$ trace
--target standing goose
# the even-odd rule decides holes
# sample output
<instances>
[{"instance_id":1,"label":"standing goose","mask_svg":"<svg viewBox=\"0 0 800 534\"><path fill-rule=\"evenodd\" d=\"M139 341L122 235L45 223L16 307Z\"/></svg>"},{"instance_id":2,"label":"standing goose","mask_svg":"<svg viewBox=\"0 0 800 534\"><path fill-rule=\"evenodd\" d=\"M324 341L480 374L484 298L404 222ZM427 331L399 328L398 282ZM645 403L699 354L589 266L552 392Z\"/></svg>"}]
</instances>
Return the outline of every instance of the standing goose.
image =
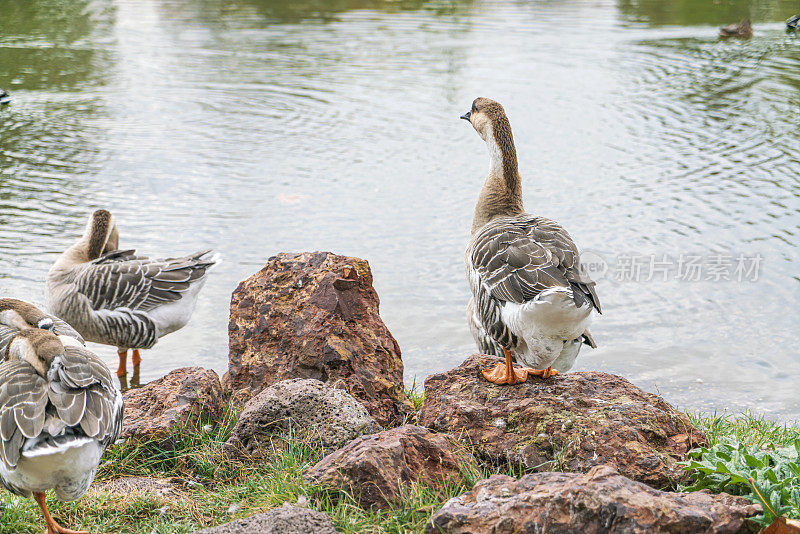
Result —
<instances>
[{"instance_id":1,"label":"standing goose","mask_svg":"<svg viewBox=\"0 0 800 534\"><path fill-rule=\"evenodd\" d=\"M600 310L600 304L591 280L580 262L578 249L567 232L555 221L527 214L523 208L521 182L510 124L501 105L489 99L476 98L470 111L461 117L469 121L488 146L491 165L475 209L470 239L465 258L472 298L468 306L470 329L481 352L506 358L504 363L482 373L486 379L497 384L512 384L525 381L530 374L546 378L571 369L583 342L596 347L588 329L592 309ZM512 364L514 359L531 368L515 369Z\"/></svg>"},{"instance_id":2,"label":"standing goose","mask_svg":"<svg viewBox=\"0 0 800 534\"><path fill-rule=\"evenodd\" d=\"M119 435L123 417L123 400L120 391L115 387L111 373L100 359L84 347L78 336L58 335L45 329L16 326L5 322L7 317L0 314L0 353L5 361L0 366L0 482L8 490L23 497L33 496L42 511L47 527L47 534L84 534L60 526L50 515L45 502L45 491L54 488L57 498L66 501L77 500L85 493L93 480L103 452Z\"/></svg>"},{"instance_id":3,"label":"standing goose","mask_svg":"<svg viewBox=\"0 0 800 534\"><path fill-rule=\"evenodd\" d=\"M182 328L190 319L200 290L205 282L207 273L218 261L216 256L208 257L209 250L178 258L154 259L135 255L135 250L118 250L119 236L113 215L105 210L97 210L90 217L84 234L80 240L62 253L47 275L46 292L50 310L73 326L86 340L118 347L119 364L117 376L126 376L127 349L133 349L132 361L136 369L141 360L138 349L149 349L163 336Z\"/></svg>"}]
</instances>

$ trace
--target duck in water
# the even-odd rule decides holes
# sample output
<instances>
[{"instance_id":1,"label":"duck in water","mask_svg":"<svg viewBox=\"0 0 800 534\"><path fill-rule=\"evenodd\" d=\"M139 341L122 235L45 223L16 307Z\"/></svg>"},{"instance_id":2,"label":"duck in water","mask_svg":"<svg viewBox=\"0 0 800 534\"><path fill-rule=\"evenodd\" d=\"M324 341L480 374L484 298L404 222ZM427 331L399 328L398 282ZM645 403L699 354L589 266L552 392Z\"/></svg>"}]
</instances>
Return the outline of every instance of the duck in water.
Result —
<instances>
[{"instance_id":1,"label":"duck in water","mask_svg":"<svg viewBox=\"0 0 800 534\"><path fill-rule=\"evenodd\" d=\"M747 38L752 37L753 33L752 25L750 19L744 19L737 24L735 23L722 27L719 32L721 37L732 37Z\"/></svg>"}]
</instances>

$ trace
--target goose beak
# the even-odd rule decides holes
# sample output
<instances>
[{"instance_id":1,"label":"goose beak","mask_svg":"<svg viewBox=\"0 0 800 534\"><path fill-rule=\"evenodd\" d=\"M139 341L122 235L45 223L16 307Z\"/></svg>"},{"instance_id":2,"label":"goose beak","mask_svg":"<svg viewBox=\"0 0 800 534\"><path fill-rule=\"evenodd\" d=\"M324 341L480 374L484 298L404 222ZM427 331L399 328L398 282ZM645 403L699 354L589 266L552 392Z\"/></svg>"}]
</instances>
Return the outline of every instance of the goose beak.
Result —
<instances>
[{"instance_id":1,"label":"goose beak","mask_svg":"<svg viewBox=\"0 0 800 534\"><path fill-rule=\"evenodd\" d=\"M469 121L471 116L471 112L468 111L468 112L461 116L459 117L462 119Z\"/></svg>"}]
</instances>

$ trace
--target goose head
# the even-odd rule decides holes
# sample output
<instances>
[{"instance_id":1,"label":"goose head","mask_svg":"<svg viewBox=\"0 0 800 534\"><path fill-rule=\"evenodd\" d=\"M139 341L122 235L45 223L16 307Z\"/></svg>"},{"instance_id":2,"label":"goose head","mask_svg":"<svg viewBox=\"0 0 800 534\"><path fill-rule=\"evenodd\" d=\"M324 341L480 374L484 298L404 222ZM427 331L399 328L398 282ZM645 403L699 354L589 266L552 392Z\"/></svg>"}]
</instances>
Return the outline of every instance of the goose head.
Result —
<instances>
[{"instance_id":1,"label":"goose head","mask_svg":"<svg viewBox=\"0 0 800 534\"><path fill-rule=\"evenodd\" d=\"M88 261L94 260L104 254L118 249L119 243L119 234L115 222L114 216L107 210L102 209L94 211L89 218L85 231L80 242L85 248Z\"/></svg>"},{"instance_id":2,"label":"goose head","mask_svg":"<svg viewBox=\"0 0 800 534\"><path fill-rule=\"evenodd\" d=\"M47 315L35 306L26 302L17 299L7 298L2 298L0 301L0 324L22 329L33 328L37 328L52 331L54 327L53 319Z\"/></svg>"},{"instance_id":3,"label":"goose head","mask_svg":"<svg viewBox=\"0 0 800 534\"><path fill-rule=\"evenodd\" d=\"M485 142L489 151L492 172L504 176L512 181L516 181L518 172L516 151L510 123L502 106L496 101L480 96L473 101L471 109L459 118L469 121L478 134ZM517 187L512 184L512 188Z\"/></svg>"},{"instance_id":4,"label":"goose head","mask_svg":"<svg viewBox=\"0 0 800 534\"><path fill-rule=\"evenodd\" d=\"M45 330L28 328L16 335L9 346L7 358L24 361L31 365L40 376L47 379L49 371L57 368L61 357L65 351L64 345L58 336Z\"/></svg>"},{"instance_id":5,"label":"goose head","mask_svg":"<svg viewBox=\"0 0 800 534\"><path fill-rule=\"evenodd\" d=\"M495 101L484 97L478 97L473 102L470 110L459 118L469 121L481 138L488 143L494 140L496 130L508 130L510 133L510 125L507 117L502 105Z\"/></svg>"}]
</instances>

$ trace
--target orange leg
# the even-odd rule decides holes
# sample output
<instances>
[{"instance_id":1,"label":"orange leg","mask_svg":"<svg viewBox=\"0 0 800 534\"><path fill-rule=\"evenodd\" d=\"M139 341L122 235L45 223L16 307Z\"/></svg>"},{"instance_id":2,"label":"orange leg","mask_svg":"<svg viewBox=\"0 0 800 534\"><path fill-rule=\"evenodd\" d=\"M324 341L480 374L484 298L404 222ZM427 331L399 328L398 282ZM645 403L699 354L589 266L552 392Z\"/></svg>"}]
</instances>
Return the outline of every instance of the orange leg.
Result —
<instances>
[{"instance_id":1,"label":"orange leg","mask_svg":"<svg viewBox=\"0 0 800 534\"><path fill-rule=\"evenodd\" d=\"M53 519L48 510L45 501L45 493L34 492L33 495L43 514L47 526L47 530L46 534L91 534L87 531L76 531L62 527Z\"/></svg>"},{"instance_id":2,"label":"orange leg","mask_svg":"<svg viewBox=\"0 0 800 534\"><path fill-rule=\"evenodd\" d=\"M139 366L141 362L141 358L138 349L133 349L132 356L132 362L134 366L135 367Z\"/></svg>"},{"instance_id":3,"label":"orange leg","mask_svg":"<svg viewBox=\"0 0 800 534\"><path fill-rule=\"evenodd\" d=\"M501 363L492 369L482 371L483 376L490 382L501 385L506 384L512 385L526 381L528 374L528 369L514 369L511 353L507 349L503 348L505 359L505 364Z\"/></svg>"},{"instance_id":4,"label":"orange leg","mask_svg":"<svg viewBox=\"0 0 800 534\"><path fill-rule=\"evenodd\" d=\"M126 366L127 364L127 350L121 351L123 350L118 350L119 362L117 373L117 377L125 376L127 372Z\"/></svg>"}]
</instances>

